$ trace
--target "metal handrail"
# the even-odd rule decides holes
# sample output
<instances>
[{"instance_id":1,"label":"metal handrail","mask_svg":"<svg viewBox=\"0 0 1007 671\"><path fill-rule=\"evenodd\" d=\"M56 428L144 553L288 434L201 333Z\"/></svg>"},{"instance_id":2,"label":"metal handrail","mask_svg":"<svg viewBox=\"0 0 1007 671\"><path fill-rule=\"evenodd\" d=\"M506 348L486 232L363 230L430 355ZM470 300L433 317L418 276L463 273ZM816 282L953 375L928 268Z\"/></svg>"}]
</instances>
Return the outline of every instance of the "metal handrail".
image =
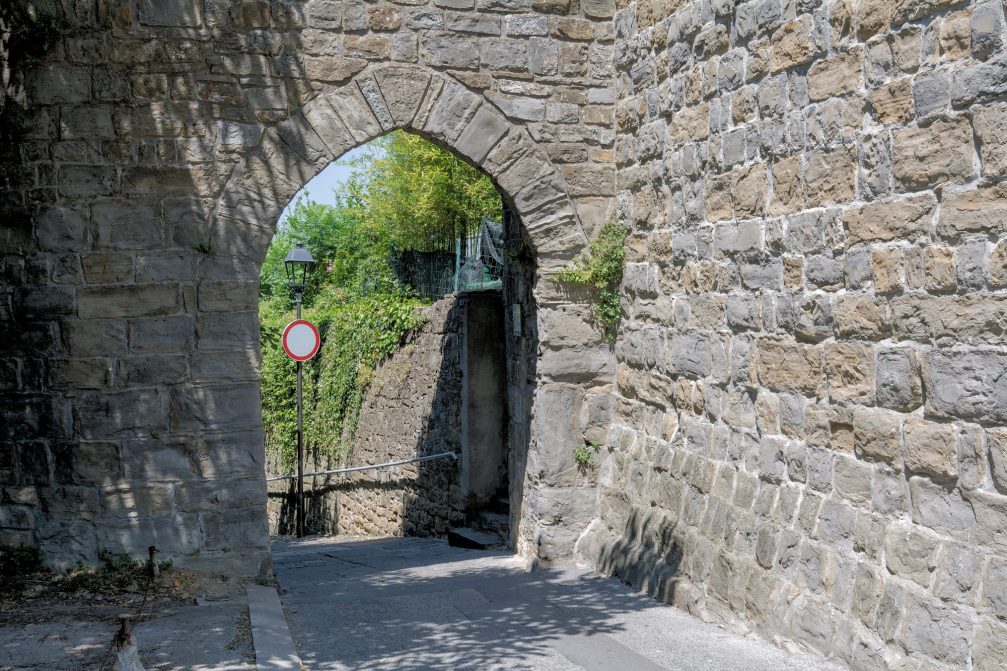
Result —
<instances>
[{"instance_id":1,"label":"metal handrail","mask_svg":"<svg viewBox=\"0 0 1007 671\"><path fill-rule=\"evenodd\" d=\"M304 474L304 477L354 472L377 469L445 458L458 459L458 454L455 452L444 452L438 454L423 456L405 460L395 461L378 464L363 466L336 469ZM289 475L287 476L281 476L267 477L266 482L272 481L296 479L298 475Z\"/></svg>"}]
</instances>

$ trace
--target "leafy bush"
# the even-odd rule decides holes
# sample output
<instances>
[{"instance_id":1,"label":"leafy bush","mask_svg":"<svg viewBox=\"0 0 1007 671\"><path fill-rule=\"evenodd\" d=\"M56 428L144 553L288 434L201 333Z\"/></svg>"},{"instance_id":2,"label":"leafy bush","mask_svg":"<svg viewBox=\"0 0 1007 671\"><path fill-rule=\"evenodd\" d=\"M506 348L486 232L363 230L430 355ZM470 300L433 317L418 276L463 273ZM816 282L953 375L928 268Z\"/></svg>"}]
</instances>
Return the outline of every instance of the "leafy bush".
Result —
<instances>
[{"instance_id":1,"label":"leafy bush","mask_svg":"<svg viewBox=\"0 0 1007 671\"><path fill-rule=\"evenodd\" d=\"M317 357L304 364L305 440L309 450L344 458L348 455L360 407L374 369L397 349L405 335L422 324L421 301L403 291L387 291L379 293L360 295L345 295L305 310L303 316L318 325L323 344ZM296 455L296 364L283 353L280 342L283 327L293 318L293 314L276 308L275 302L263 302L260 314L263 359L262 376L263 414L268 449L281 455L284 466L292 466Z\"/></svg>"},{"instance_id":2,"label":"leafy bush","mask_svg":"<svg viewBox=\"0 0 1007 671\"><path fill-rule=\"evenodd\" d=\"M559 281L590 286L594 291L594 301L592 305L592 313L597 321L602 325L608 338L613 341L622 316L619 292L619 287L623 277L625 262L625 239L628 233L627 229L613 221L605 222L589 246L589 250L577 258L566 268L559 271L556 276Z\"/></svg>"},{"instance_id":3,"label":"leafy bush","mask_svg":"<svg viewBox=\"0 0 1007 671\"><path fill-rule=\"evenodd\" d=\"M573 448L573 455L575 463L582 471L594 465L594 457L593 452L588 445L581 445Z\"/></svg>"}]
</instances>

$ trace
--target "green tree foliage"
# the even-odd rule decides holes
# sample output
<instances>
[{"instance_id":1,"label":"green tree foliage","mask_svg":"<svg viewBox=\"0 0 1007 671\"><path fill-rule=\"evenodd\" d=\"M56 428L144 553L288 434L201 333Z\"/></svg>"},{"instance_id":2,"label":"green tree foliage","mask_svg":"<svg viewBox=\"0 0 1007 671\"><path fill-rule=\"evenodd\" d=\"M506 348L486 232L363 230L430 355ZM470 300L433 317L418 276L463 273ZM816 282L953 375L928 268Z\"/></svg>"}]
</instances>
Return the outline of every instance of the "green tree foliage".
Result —
<instances>
[{"instance_id":1,"label":"green tree foliage","mask_svg":"<svg viewBox=\"0 0 1007 671\"><path fill-rule=\"evenodd\" d=\"M350 185L360 196L358 203L366 209L365 218L371 221L371 225L386 232L390 241L398 247L420 249L452 242L457 234L474 232L484 216L498 221L501 216L501 201L496 189L486 176L454 155L420 137L401 132L393 132L375 141L371 154L359 160L362 173Z\"/></svg>"},{"instance_id":2,"label":"green tree foliage","mask_svg":"<svg viewBox=\"0 0 1007 671\"><path fill-rule=\"evenodd\" d=\"M294 318L294 304L287 283L283 260L296 242L303 242L318 262L304 295L303 317L318 325L323 340L319 355L304 365L305 439L309 451L348 456L361 403L375 368L398 348L406 334L421 324L418 309L423 303L396 280L389 263L392 247L431 248L452 240L456 231L473 231L483 216L500 217L501 201L489 179L453 155L416 136L396 132L374 141L365 157L352 161L353 175L336 193L335 206L319 204L304 198L297 201L269 247L260 277L260 336L262 351L262 400L267 449L289 467L294 461L296 445L296 365L282 351L280 340L283 328Z\"/></svg>"}]
</instances>

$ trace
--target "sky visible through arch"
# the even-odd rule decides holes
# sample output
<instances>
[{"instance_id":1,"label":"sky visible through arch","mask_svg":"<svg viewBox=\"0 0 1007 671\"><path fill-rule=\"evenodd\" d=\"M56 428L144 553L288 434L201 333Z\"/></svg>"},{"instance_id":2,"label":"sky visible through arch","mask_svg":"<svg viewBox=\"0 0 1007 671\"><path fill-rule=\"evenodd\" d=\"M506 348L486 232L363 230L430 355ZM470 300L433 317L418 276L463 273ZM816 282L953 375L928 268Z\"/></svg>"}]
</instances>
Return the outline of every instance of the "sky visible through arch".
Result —
<instances>
[{"instance_id":1,"label":"sky visible through arch","mask_svg":"<svg viewBox=\"0 0 1007 671\"><path fill-rule=\"evenodd\" d=\"M368 143L352 149L337 160L327 166L307 183L294 197L283 210L279 222L280 227L284 225L294 206L303 196L307 196L313 202L330 205L335 205L335 190L347 181L354 169L350 164L355 159L362 157L369 151L375 150Z\"/></svg>"}]
</instances>

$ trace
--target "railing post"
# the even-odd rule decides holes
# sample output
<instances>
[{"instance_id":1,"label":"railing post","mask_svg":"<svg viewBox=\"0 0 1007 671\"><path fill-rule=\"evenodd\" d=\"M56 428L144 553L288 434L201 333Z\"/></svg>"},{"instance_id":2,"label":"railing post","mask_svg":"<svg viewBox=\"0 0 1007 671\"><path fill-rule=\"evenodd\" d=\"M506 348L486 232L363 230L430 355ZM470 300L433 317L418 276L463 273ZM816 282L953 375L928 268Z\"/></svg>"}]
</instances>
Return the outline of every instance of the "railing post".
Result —
<instances>
[{"instance_id":1,"label":"railing post","mask_svg":"<svg viewBox=\"0 0 1007 671\"><path fill-rule=\"evenodd\" d=\"M453 293L457 294L459 290L459 279L461 263L461 237L460 235L455 238L455 265L454 282Z\"/></svg>"},{"instance_id":2,"label":"railing post","mask_svg":"<svg viewBox=\"0 0 1007 671\"><path fill-rule=\"evenodd\" d=\"M296 536L301 539L304 535L304 496L303 481L304 473L303 424L302 361L298 361L296 365L296 372L297 376L296 385L297 421L297 492L296 515ZM295 293L297 320L301 319L301 293Z\"/></svg>"}]
</instances>

